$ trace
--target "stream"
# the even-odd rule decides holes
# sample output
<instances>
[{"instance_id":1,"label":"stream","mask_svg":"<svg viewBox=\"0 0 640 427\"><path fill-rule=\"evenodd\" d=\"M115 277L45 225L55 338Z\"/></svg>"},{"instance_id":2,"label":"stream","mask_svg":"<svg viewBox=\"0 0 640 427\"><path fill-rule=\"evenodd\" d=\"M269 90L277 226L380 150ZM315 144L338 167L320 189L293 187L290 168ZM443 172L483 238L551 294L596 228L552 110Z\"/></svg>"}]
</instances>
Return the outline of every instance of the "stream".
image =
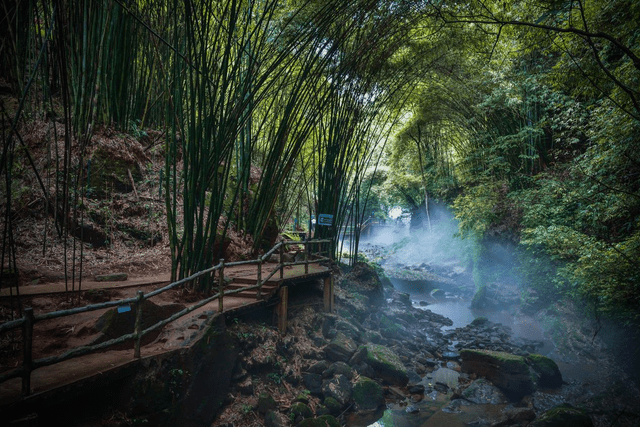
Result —
<instances>
[{"instance_id":1,"label":"stream","mask_svg":"<svg viewBox=\"0 0 640 427\"><path fill-rule=\"evenodd\" d=\"M483 317L494 323L506 326L513 340L534 343L533 352L552 358L558 365L565 383L560 389L534 393L532 400L534 409L538 412L566 402L579 406L584 402L611 390L622 382L629 386L631 391L624 392L631 401L639 394L635 384L627 379L622 369L616 364L606 348L591 337L593 328L581 313L560 301L552 309L535 313L523 313L520 308L520 284L503 282L493 288L498 295L507 295L508 304L500 304L487 309L471 309L474 287L470 271L459 274L462 269L458 262L449 257L444 267L434 262L434 248L443 248L449 238L442 233L427 245L421 241L419 247L393 251L392 255L381 262L388 275L395 269L404 268L414 271L422 268L430 272L457 271L455 275L451 273L455 283L438 289L431 283L421 283L417 281L390 279L396 289L409 294L414 307L448 317L454 324L442 327L443 334L453 340L447 351L457 351L456 330L468 326L475 318ZM457 384L457 375L447 391L432 389L431 385L436 383L435 375L441 372L460 371L457 362L447 362L430 374L425 375L422 381L427 390L420 399L388 404L382 418L373 423L363 424L372 427L400 427L490 425L500 419L502 413L512 409L512 404L503 403L477 404L455 403L464 399L451 400L452 391ZM403 238L407 241L408 231L402 230L386 242L375 238L361 242L361 248L371 258L377 258ZM502 257L508 252L503 248L499 248ZM618 396L613 396L614 401L620 400ZM624 403L620 403L620 407L627 408ZM452 407L452 401L459 406Z\"/></svg>"}]
</instances>

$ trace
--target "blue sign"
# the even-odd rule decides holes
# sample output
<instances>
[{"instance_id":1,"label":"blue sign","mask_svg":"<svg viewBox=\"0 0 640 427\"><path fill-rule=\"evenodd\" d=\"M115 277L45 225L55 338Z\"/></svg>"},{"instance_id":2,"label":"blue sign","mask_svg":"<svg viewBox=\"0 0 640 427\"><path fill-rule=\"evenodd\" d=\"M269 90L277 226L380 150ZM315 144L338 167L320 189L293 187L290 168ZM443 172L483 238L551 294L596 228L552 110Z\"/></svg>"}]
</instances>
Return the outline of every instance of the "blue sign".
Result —
<instances>
[{"instance_id":1,"label":"blue sign","mask_svg":"<svg viewBox=\"0 0 640 427\"><path fill-rule=\"evenodd\" d=\"M333 215L325 214L319 214L318 221L318 225L331 226L332 226L333 222Z\"/></svg>"},{"instance_id":2,"label":"blue sign","mask_svg":"<svg viewBox=\"0 0 640 427\"><path fill-rule=\"evenodd\" d=\"M117 311L118 313L122 313L131 311L131 309L130 305L121 305L117 307Z\"/></svg>"}]
</instances>

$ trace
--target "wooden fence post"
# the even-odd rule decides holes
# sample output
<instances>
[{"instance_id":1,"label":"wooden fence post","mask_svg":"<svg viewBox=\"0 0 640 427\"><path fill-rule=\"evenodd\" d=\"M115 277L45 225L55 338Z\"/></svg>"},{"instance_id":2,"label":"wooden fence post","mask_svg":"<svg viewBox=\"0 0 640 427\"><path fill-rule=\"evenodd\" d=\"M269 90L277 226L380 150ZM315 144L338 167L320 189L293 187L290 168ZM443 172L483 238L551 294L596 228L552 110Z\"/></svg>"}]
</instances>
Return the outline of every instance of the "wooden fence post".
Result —
<instances>
[{"instance_id":1,"label":"wooden fence post","mask_svg":"<svg viewBox=\"0 0 640 427\"><path fill-rule=\"evenodd\" d=\"M278 325L278 329L283 336L286 332L287 327L288 305L288 286L284 286L279 290L279 294L280 300L277 307Z\"/></svg>"},{"instance_id":2,"label":"wooden fence post","mask_svg":"<svg viewBox=\"0 0 640 427\"><path fill-rule=\"evenodd\" d=\"M135 331L135 335L134 358L138 359L141 358L141 351L142 325L142 304L144 300L144 295L143 291L139 290L137 292L136 308Z\"/></svg>"},{"instance_id":3,"label":"wooden fence post","mask_svg":"<svg viewBox=\"0 0 640 427\"><path fill-rule=\"evenodd\" d=\"M284 265L284 243L281 243L280 250L280 277L281 281L283 279Z\"/></svg>"},{"instance_id":4,"label":"wooden fence post","mask_svg":"<svg viewBox=\"0 0 640 427\"><path fill-rule=\"evenodd\" d=\"M224 259L220 259L220 262L221 266L219 272L219 289L218 308L218 312L221 313L223 312L223 306L224 284L224 280L225 282L224 273Z\"/></svg>"},{"instance_id":5,"label":"wooden fence post","mask_svg":"<svg viewBox=\"0 0 640 427\"><path fill-rule=\"evenodd\" d=\"M305 271L305 275L309 273L309 242L307 238L304 243L304 253Z\"/></svg>"},{"instance_id":6,"label":"wooden fence post","mask_svg":"<svg viewBox=\"0 0 640 427\"><path fill-rule=\"evenodd\" d=\"M32 369L32 355L33 333L34 317L33 308L27 307L24 311L23 338L23 367L25 371L22 378L22 394L27 397L31 392L30 377Z\"/></svg>"},{"instance_id":7,"label":"wooden fence post","mask_svg":"<svg viewBox=\"0 0 640 427\"><path fill-rule=\"evenodd\" d=\"M258 258L257 271L257 286L258 286L257 290L256 299L259 300L262 298L261 292L262 282L262 257Z\"/></svg>"},{"instance_id":8,"label":"wooden fence post","mask_svg":"<svg viewBox=\"0 0 640 427\"><path fill-rule=\"evenodd\" d=\"M334 305L334 285L332 277L326 277L324 280L324 311L328 313L332 313Z\"/></svg>"}]
</instances>

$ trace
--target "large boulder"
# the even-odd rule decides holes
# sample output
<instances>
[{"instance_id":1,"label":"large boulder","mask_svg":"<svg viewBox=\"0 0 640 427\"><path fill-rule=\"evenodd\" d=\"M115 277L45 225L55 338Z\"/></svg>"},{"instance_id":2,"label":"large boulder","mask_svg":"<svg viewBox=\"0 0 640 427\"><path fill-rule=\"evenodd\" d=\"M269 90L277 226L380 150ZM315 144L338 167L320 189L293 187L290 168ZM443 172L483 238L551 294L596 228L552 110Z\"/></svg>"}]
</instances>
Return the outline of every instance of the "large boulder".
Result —
<instances>
[{"instance_id":1,"label":"large boulder","mask_svg":"<svg viewBox=\"0 0 640 427\"><path fill-rule=\"evenodd\" d=\"M530 371L529 367L524 357L503 352L499 352L487 350L475 350L465 349L460 352L462 360L462 371L466 373L474 373L490 381L499 388L512 400L517 400L533 392L535 388Z\"/></svg>"},{"instance_id":2,"label":"large boulder","mask_svg":"<svg viewBox=\"0 0 640 427\"><path fill-rule=\"evenodd\" d=\"M376 376L393 385L405 386L408 382L408 374L398 355L388 348L381 345L373 344L369 344L365 346L367 350L367 354L364 361L375 370Z\"/></svg>"}]
</instances>

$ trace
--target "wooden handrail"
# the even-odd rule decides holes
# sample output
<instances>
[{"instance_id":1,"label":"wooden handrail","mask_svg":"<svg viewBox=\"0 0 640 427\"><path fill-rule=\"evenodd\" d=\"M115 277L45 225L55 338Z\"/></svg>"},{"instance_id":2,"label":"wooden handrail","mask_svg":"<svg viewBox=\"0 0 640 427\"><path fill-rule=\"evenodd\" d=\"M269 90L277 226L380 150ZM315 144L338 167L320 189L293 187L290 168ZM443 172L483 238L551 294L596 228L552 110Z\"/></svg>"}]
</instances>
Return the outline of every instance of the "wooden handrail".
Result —
<instances>
[{"instance_id":1,"label":"wooden handrail","mask_svg":"<svg viewBox=\"0 0 640 427\"><path fill-rule=\"evenodd\" d=\"M0 324L0 333L23 327L23 359L22 366L10 371L0 374L0 384L13 378L22 377L22 393L24 397L30 394L31 372L38 368L51 365L113 346L134 339L134 358L138 360L141 356L141 341L144 336L156 329L164 326L217 299L219 300L219 313L223 312L223 297L250 290L257 289L257 299L261 298L262 285L279 271L280 279L284 279L284 270L285 266L305 265L305 274L308 274L308 264L330 261L330 257L323 257L313 260L309 259L310 246L314 244L331 243L330 239L297 241L291 240L279 242L268 252L254 260L225 263L223 259L216 265L169 284L164 287L145 294L141 290L137 293L136 297L107 302L51 312L38 315L34 315L32 307L25 308L22 318ZM34 324L41 321L87 312L124 305L127 304L136 304L136 316L134 332L91 346L83 346L72 348L60 355L47 357L32 361L32 344ZM181 285L188 283L202 276L216 271L219 270L219 284L217 293L194 304L147 328L142 331L142 307L143 301ZM244 287L224 292L224 267L256 264L258 268L256 285ZM285 246L304 245L304 261L286 263L282 260ZM266 278L262 279L262 266L278 249L280 253L280 261Z\"/></svg>"}]
</instances>

